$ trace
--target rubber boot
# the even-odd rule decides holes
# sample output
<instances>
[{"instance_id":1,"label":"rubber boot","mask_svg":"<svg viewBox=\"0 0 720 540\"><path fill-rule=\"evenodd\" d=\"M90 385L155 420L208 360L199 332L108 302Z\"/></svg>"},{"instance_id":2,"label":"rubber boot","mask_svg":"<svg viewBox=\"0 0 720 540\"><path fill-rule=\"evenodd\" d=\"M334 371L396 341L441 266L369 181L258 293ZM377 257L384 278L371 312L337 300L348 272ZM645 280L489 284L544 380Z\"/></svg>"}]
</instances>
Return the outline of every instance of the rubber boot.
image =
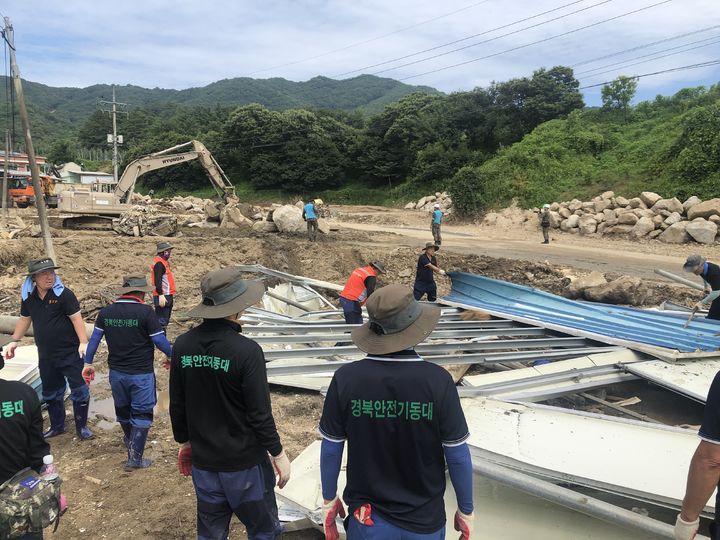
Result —
<instances>
[{"instance_id":1,"label":"rubber boot","mask_svg":"<svg viewBox=\"0 0 720 540\"><path fill-rule=\"evenodd\" d=\"M92 439L94 435L87 427L87 421L89 409L89 400L82 402L73 401L73 410L77 435L82 440Z\"/></svg>"},{"instance_id":2,"label":"rubber boot","mask_svg":"<svg viewBox=\"0 0 720 540\"><path fill-rule=\"evenodd\" d=\"M65 411L64 402L61 398L60 400L47 401L47 407L50 424L50 428L42 434L46 438L51 438L59 435L65 433L65 418L66 414Z\"/></svg>"},{"instance_id":3,"label":"rubber boot","mask_svg":"<svg viewBox=\"0 0 720 540\"><path fill-rule=\"evenodd\" d=\"M131 435L131 427L130 423L126 422L121 422L120 425L124 433L123 439L123 443L126 448L129 448L129 444Z\"/></svg>"},{"instance_id":4,"label":"rubber boot","mask_svg":"<svg viewBox=\"0 0 720 540\"><path fill-rule=\"evenodd\" d=\"M124 468L128 471L136 469L142 469L147 468L152 464L152 460L143 457L146 441L148 436L149 428L140 428L132 425L132 427L130 438L130 443L128 449L128 460Z\"/></svg>"}]
</instances>

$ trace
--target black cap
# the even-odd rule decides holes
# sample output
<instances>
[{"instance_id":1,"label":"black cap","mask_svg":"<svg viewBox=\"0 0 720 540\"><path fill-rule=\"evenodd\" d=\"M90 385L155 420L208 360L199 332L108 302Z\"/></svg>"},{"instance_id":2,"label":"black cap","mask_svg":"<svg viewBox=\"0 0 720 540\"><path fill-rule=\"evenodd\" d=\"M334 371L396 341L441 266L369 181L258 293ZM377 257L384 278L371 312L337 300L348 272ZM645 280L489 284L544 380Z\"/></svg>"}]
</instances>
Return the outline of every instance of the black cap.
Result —
<instances>
[{"instance_id":1,"label":"black cap","mask_svg":"<svg viewBox=\"0 0 720 540\"><path fill-rule=\"evenodd\" d=\"M370 263L370 266L372 266L377 269L379 273L385 273L385 267L383 263L379 261L374 261Z\"/></svg>"}]
</instances>

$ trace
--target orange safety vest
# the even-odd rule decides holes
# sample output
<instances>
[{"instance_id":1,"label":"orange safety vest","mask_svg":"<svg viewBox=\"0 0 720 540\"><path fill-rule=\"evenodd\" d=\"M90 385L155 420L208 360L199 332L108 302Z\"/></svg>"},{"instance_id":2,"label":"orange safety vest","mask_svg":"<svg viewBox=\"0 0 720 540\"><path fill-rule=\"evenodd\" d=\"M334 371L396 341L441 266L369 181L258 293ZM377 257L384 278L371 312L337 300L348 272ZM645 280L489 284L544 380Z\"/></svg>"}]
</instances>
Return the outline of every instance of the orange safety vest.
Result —
<instances>
[{"instance_id":1,"label":"orange safety vest","mask_svg":"<svg viewBox=\"0 0 720 540\"><path fill-rule=\"evenodd\" d=\"M347 281L343 290L339 295L351 301L358 301L362 304L364 304L368 296L366 287L364 282L367 277L372 276L377 276L377 270L371 266L365 266L367 267L358 268L353 271Z\"/></svg>"},{"instance_id":2,"label":"orange safety vest","mask_svg":"<svg viewBox=\"0 0 720 540\"><path fill-rule=\"evenodd\" d=\"M155 282L154 269L155 264L159 262L163 264L165 271L162 280L162 290L164 295L176 295L176 288L174 278L167 261L158 255L155 257L153 265L150 268L151 283L153 288L152 295L154 296L158 296Z\"/></svg>"}]
</instances>

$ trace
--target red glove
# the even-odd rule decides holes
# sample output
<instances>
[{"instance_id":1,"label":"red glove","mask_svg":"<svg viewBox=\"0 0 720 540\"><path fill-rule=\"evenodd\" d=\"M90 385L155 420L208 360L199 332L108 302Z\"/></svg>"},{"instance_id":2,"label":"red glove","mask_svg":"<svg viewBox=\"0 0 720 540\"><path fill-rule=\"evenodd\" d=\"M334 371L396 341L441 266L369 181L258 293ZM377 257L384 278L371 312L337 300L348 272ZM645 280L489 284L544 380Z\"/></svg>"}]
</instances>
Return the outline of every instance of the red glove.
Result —
<instances>
[{"instance_id":1,"label":"red glove","mask_svg":"<svg viewBox=\"0 0 720 540\"><path fill-rule=\"evenodd\" d=\"M178 471L184 476L190 476L192 468L192 451L191 447L188 443L186 446L181 446L178 453Z\"/></svg>"},{"instance_id":2,"label":"red glove","mask_svg":"<svg viewBox=\"0 0 720 540\"><path fill-rule=\"evenodd\" d=\"M346 512L340 499L336 496L332 501L324 501L323 506L323 524L326 540L339 540L339 533L337 527L336 518L339 514L341 518L346 518Z\"/></svg>"},{"instance_id":3,"label":"red glove","mask_svg":"<svg viewBox=\"0 0 720 540\"><path fill-rule=\"evenodd\" d=\"M95 371L93 366L89 364L83 368L82 372L82 376L88 386L94 380L95 376Z\"/></svg>"},{"instance_id":4,"label":"red glove","mask_svg":"<svg viewBox=\"0 0 720 540\"><path fill-rule=\"evenodd\" d=\"M454 519L454 529L461 533L459 540L469 540L473 529L474 513L472 513L469 515L464 514L459 510L457 510Z\"/></svg>"},{"instance_id":5,"label":"red glove","mask_svg":"<svg viewBox=\"0 0 720 540\"><path fill-rule=\"evenodd\" d=\"M169 358L165 358L163 361L162 366L164 369L169 370L171 365L171 362Z\"/></svg>"}]
</instances>

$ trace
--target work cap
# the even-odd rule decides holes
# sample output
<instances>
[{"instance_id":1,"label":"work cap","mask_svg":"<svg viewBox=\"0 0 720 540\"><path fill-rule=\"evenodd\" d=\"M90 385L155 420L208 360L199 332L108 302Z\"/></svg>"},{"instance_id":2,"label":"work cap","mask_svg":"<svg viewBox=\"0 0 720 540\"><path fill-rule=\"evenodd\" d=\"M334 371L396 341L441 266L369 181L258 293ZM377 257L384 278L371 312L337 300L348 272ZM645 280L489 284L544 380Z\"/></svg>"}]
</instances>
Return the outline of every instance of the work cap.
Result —
<instances>
[{"instance_id":1,"label":"work cap","mask_svg":"<svg viewBox=\"0 0 720 540\"><path fill-rule=\"evenodd\" d=\"M123 278L122 286L114 290L114 293L119 296L127 294L131 292L139 292L148 293L152 291L152 286L148 286L147 280L145 276L127 276Z\"/></svg>"},{"instance_id":2,"label":"work cap","mask_svg":"<svg viewBox=\"0 0 720 540\"><path fill-rule=\"evenodd\" d=\"M434 208L439 209L440 207L440 203L435 203L434 206Z\"/></svg>"},{"instance_id":3,"label":"work cap","mask_svg":"<svg viewBox=\"0 0 720 540\"><path fill-rule=\"evenodd\" d=\"M705 260L700 254L694 254L687 257L686 261L683 266L683 270L690 272L694 271L700 265L704 264Z\"/></svg>"},{"instance_id":4,"label":"work cap","mask_svg":"<svg viewBox=\"0 0 720 540\"><path fill-rule=\"evenodd\" d=\"M548 209L550 208L550 204L544 204L543 207L543 209Z\"/></svg>"},{"instance_id":5,"label":"work cap","mask_svg":"<svg viewBox=\"0 0 720 540\"><path fill-rule=\"evenodd\" d=\"M158 242L156 248L156 252L157 254L161 253L165 251L174 249L174 248L169 242L163 241L162 242Z\"/></svg>"},{"instance_id":6,"label":"work cap","mask_svg":"<svg viewBox=\"0 0 720 540\"><path fill-rule=\"evenodd\" d=\"M426 242L425 247L424 245L423 251L428 250L426 249L434 248L436 251L440 249L440 246L438 245L434 242Z\"/></svg>"},{"instance_id":7,"label":"work cap","mask_svg":"<svg viewBox=\"0 0 720 540\"><path fill-rule=\"evenodd\" d=\"M442 310L436 306L417 302L414 298L411 289L403 285L394 284L377 289L369 298L366 304L369 317L369 322L351 331L352 340L359 349L370 354L387 354L404 350L414 346L426 339L436 326Z\"/></svg>"},{"instance_id":8,"label":"work cap","mask_svg":"<svg viewBox=\"0 0 720 540\"><path fill-rule=\"evenodd\" d=\"M385 272L385 267L383 263L379 261L374 261L370 263L370 266L374 267L379 273L384 274Z\"/></svg>"},{"instance_id":9,"label":"work cap","mask_svg":"<svg viewBox=\"0 0 720 540\"><path fill-rule=\"evenodd\" d=\"M218 270L209 272L201 279L201 286L202 302L191 309L188 313L190 317L210 319L218 319L239 313L261 300L265 291L264 283L258 281L242 279L242 273L239 267L228 267Z\"/></svg>"},{"instance_id":10,"label":"work cap","mask_svg":"<svg viewBox=\"0 0 720 540\"><path fill-rule=\"evenodd\" d=\"M47 257L38 259L31 261L28 265L28 275L32 276L32 275L49 270L54 270L60 268L54 262L52 258Z\"/></svg>"}]
</instances>

